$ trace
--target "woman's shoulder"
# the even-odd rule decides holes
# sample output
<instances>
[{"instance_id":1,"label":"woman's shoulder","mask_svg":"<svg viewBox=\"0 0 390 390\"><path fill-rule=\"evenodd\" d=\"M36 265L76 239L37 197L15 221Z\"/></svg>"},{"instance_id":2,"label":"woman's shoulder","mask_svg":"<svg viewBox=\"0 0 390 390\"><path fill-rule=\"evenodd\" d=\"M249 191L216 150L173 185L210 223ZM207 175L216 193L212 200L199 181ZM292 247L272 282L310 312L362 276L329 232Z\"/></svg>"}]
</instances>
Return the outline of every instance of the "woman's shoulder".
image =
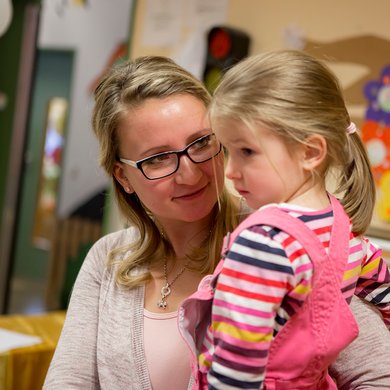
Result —
<instances>
[{"instance_id":1,"label":"woman's shoulder","mask_svg":"<svg viewBox=\"0 0 390 390\"><path fill-rule=\"evenodd\" d=\"M79 283L77 284L78 288L83 288L84 284L88 285L91 280L100 285L103 284L108 288L115 280L115 270L119 262L125 259L129 255L132 250L132 245L139 235L138 230L132 227L131 227L106 234L93 244L83 262L80 269L78 276Z\"/></svg>"},{"instance_id":2,"label":"woman's shoulder","mask_svg":"<svg viewBox=\"0 0 390 390\"><path fill-rule=\"evenodd\" d=\"M111 232L106 234L96 241L92 248L93 251L103 252L107 253L112 251L115 249L120 248L133 243L139 236L138 230L134 227L130 227L113 232Z\"/></svg>"},{"instance_id":3,"label":"woman's shoulder","mask_svg":"<svg viewBox=\"0 0 390 390\"><path fill-rule=\"evenodd\" d=\"M85 271L90 269L97 270L101 270L98 272L103 272L112 268L107 266L113 261L123 259L131 250L132 245L139 236L139 233L137 229L133 227L128 227L130 228L123 229L113 232L111 232L103 236L92 245L85 259L82 267Z\"/></svg>"},{"instance_id":4,"label":"woman's shoulder","mask_svg":"<svg viewBox=\"0 0 390 390\"><path fill-rule=\"evenodd\" d=\"M355 389L359 388L370 389L390 389L390 372L388 368L390 365L390 342L389 333L379 313L375 307L355 296L353 296L350 306L354 314L359 326L359 337L340 353L337 359L332 365L330 369L330 373L336 381L339 389ZM365 358L369 350L369 357Z\"/></svg>"}]
</instances>

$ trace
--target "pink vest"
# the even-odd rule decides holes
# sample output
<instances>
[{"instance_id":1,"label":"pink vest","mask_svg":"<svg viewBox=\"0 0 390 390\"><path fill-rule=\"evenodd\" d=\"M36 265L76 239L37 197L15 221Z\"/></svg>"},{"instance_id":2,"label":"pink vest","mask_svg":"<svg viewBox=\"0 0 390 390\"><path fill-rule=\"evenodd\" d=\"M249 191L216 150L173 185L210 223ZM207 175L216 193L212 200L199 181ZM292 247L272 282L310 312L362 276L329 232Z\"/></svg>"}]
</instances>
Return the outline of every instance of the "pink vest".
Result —
<instances>
[{"instance_id":1,"label":"pink vest","mask_svg":"<svg viewBox=\"0 0 390 390\"><path fill-rule=\"evenodd\" d=\"M328 255L318 237L300 220L275 207L269 207L255 212L245 219L226 241L229 248L236 236L244 229L254 225L262 224L276 227L290 234L300 242L310 256L314 266L314 274L312 284L312 291L302 306L291 318L277 335L271 344L267 366L264 388L268 390L301 389L338 389L328 374L327 368L336 358L339 352L358 336L358 326L341 292L341 284L349 253L349 219L340 203L330 195L334 216L334 221ZM185 317L179 327L185 326L184 337L193 349L196 344L201 343L207 326L210 322L213 288L223 265L222 260L213 275L204 279L196 292L183 303L181 315ZM194 389L208 388L197 369L197 361L193 360ZM193 350L193 359L197 358Z\"/></svg>"}]
</instances>

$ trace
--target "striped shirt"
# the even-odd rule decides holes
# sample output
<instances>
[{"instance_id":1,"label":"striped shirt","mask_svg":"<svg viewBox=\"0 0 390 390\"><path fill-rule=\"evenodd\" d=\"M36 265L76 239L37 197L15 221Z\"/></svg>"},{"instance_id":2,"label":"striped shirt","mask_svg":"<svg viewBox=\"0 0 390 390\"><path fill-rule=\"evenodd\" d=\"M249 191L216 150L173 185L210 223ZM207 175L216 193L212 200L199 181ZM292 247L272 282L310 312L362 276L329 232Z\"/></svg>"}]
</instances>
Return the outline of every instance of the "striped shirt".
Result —
<instances>
[{"instance_id":1,"label":"striped shirt","mask_svg":"<svg viewBox=\"0 0 390 390\"><path fill-rule=\"evenodd\" d=\"M218 278L213 304L212 321L204 341L199 358L200 372L208 377L209 389L233 389L237 388L258 389L262 387L271 341L289 319L302 305L311 290L313 271L313 265L301 244L291 236L273 227L256 225L242 231L226 254L222 271ZM354 294L376 305L381 312L387 327L390 328L390 275L388 267L381 256L381 251L366 238L356 237L350 232L349 249L349 256L344 273L341 287L342 293L348 303ZM315 233L328 252L333 221L333 213L331 207L318 211L304 211L284 204L279 206L291 215L300 219Z\"/></svg>"}]
</instances>

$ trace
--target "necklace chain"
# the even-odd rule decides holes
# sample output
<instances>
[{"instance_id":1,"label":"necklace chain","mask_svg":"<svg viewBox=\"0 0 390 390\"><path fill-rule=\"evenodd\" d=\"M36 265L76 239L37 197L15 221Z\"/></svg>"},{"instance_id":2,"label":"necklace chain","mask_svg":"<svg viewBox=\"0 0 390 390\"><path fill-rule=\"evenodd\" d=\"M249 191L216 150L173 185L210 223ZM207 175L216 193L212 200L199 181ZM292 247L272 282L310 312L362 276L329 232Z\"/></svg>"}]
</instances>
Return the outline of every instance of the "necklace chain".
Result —
<instances>
[{"instance_id":1,"label":"necklace chain","mask_svg":"<svg viewBox=\"0 0 390 390\"><path fill-rule=\"evenodd\" d=\"M165 310L168 305L166 297L167 298L171 293L171 287L178 278L183 274L186 269L188 262L183 266L183 267L169 283L168 279L167 260L165 260L164 265L164 274L165 284L161 289L160 293L161 295L161 299L157 302L157 306L161 309Z\"/></svg>"}]
</instances>

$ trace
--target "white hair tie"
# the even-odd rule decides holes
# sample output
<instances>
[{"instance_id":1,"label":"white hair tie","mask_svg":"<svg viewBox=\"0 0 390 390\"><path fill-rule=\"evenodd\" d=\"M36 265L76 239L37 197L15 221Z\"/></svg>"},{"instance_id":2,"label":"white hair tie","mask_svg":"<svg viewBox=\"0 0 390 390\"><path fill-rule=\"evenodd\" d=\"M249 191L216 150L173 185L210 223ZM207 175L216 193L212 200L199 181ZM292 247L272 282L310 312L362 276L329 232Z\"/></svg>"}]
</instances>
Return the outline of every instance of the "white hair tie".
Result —
<instances>
[{"instance_id":1,"label":"white hair tie","mask_svg":"<svg viewBox=\"0 0 390 390\"><path fill-rule=\"evenodd\" d=\"M347 128L346 130L349 135L350 135L356 132L357 130L357 128L354 122L351 122Z\"/></svg>"}]
</instances>

